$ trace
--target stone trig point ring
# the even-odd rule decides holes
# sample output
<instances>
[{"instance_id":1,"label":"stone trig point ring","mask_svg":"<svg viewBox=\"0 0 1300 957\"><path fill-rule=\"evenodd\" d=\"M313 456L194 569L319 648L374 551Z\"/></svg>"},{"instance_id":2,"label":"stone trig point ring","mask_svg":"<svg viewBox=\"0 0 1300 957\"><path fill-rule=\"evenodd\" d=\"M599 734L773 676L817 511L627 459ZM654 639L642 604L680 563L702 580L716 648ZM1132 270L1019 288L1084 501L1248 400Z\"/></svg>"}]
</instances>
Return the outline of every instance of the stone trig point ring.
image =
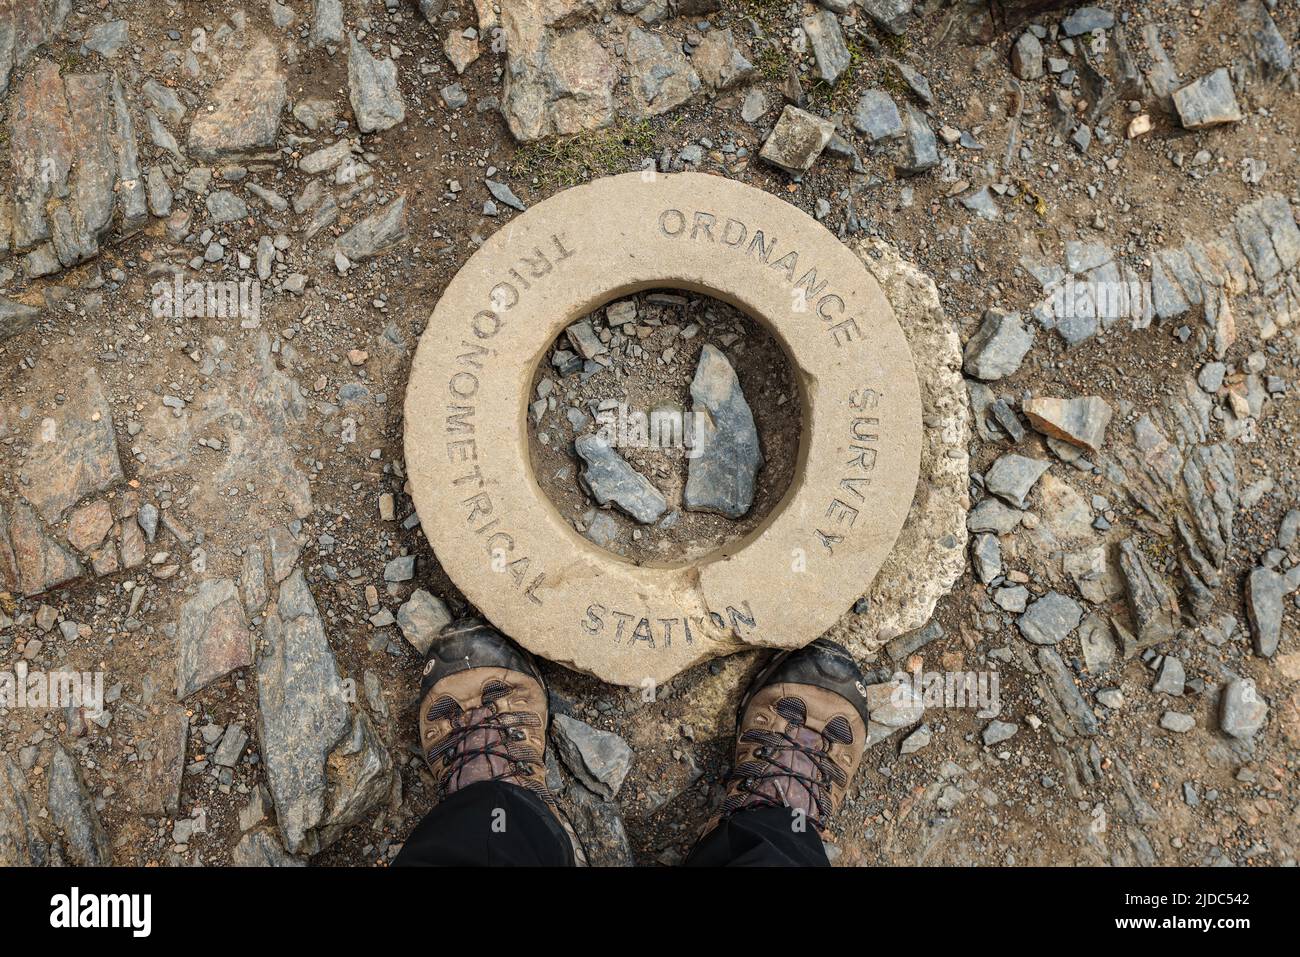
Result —
<instances>
[{"instance_id":1,"label":"stone trig point ring","mask_svg":"<svg viewBox=\"0 0 1300 957\"><path fill-rule=\"evenodd\" d=\"M800 648L832 626L869 585L897 539L916 490L921 447L921 396L908 344L879 285L852 252L807 214L758 189L710 175L629 173L565 190L510 221L474 254L446 288L418 345L405 403L405 445L412 492L423 529L446 573L491 622L532 652L614 683L635 687L661 683L694 663L750 646ZM770 330L788 355L798 384L803 437L793 478L782 500L750 534L702 558L675 565L637 565L601 549L575 531L537 485L530 463L526 418L535 368L565 327L611 299L665 286L706 294L739 308Z\"/></svg>"}]
</instances>

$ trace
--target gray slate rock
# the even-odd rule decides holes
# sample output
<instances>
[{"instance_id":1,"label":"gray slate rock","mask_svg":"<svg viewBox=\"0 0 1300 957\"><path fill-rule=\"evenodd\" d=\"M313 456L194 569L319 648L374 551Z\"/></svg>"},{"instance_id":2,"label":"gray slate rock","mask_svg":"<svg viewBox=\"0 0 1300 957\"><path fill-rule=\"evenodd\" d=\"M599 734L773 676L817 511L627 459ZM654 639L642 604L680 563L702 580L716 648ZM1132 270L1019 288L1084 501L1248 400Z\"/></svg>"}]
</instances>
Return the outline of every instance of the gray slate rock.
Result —
<instances>
[{"instance_id":1,"label":"gray slate rock","mask_svg":"<svg viewBox=\"0 0 1300 957\"><path fill-rule=\"evenodd\" d=\"M0 343L31 328L41 313L40 309L8 298L0 294Z\"/></svg>"},{"instance_id":2,"label":"gray slate rock","mask_svg":"<svg viewBox=\"0 0 1300 957\"><path fill-rule=\"evenodd\" d=\"M407 237L406 197L399 196L355 225L336 242L336 249L344 254L353 263L365 261L383 253Z\"/></svg>"},{"instance_id":3,"label":"gray slate rock","mask_svg":"<svg viewBox=\"0 0 1300 957\"><path fill-rule=\"evenodd\" d=\"M967 530L973 533L989 532L999 534L1006 534L1018 527L1024 512L1019 509L1012 508L999 500L991 497L983 500L967 515Z\"/></svg>"},{"instance_id":4,"label":"gray slate rock","mask_svg":"<svg viewBox=\"0 0 1300 957\"><path fill-rule=\"evenodd\" d=\"M442 600L423 589L416 589L409 598L399 609L397 616L397 623L404 637L422 656L426 655L433 642L442 629L451 622L451 616Z\"/></svg>"},{"instance_id":5,"label":"gray slate rock","mask_svg":"<svg viewBox=\"0 0 1300 957\"><path fill-rule=\"evenodd\" d=\"M723 353L707 343L702 349L690 390L696 422L703 422L695 457L690 459L684 500L687 510L714 512L734 519L745 515L752 505L756 477L764 462L754 419L734 370Z\"/></svg>"},{"instance_id":6,"label":"gray slate rock","mask_svg":"<svg viewBox=\"0 0 1300 957\"><path fill-rule=\"evenodd\" d=\"M974 536L972 543L972 560L975 572L981 583L988 584L1002 574L1002 559L1000 543L996 535L989 533L982 533Z\"/></svg>"},{"instance_id":7,"label":"gray slate rock","mask_svg":"<svg viewBox=\"0 0 1300 957\"><path fill-rule=\"evenodd\" d=\"M877 25L893 35L902 36L907 31L914 0L858 0L864 11Z\"/></svg>"},{"instance_id":8,"label":"gray slate rock","mask_svg":"<svg viewBox=\"0 0 1300 957\"><path fill-rule=\"evenodd\" d=\"M395 63L390 58L376 59L352 36L349 43L348 71L350 100L359 131L366 133L386 131L405 120L405 103L397 84L397 71Z\"/></svg>"},{"instance_id":9,"label":"gray slate rock","mask_svg":"<svg viewBox=\"0 0 1300 957\"><path fill-rule=\"evenodd\" d=\"M1033 344L1034 333L1032 328L1026 328L1019 314L989 308L985 313L980 327L967 343L964 352L964 369L967 374L985 381L996 381L1016 372Z\"/></svg>"},{"instance_id":10,"label":"gray slate rock","mask_svg":"<svg viewBox=\"0 0 1300 957\"><path fill-rule=\"evenodd\" d=\"M315 0L315 5L308 45L316 47L341 44L344 36L344 28L342 0Z\"/></svg>"},{"instance_id":11,"label":"gray slate rock","mask_svg":"<svg viewBox=\"0 0 1300 957\"><path fill-rule=\"evenodd\" d=\"M1027 31L1018 38L1011 51L1011 62L1012 70L1019 79L1029 81L1040 79L1044 75L1043 60L1044 55L1041 41L1031 32Z\"/></svg>"},{"instance_id":12,"label":"gray slate rock","mask_svg":"<svg viewBox=\"0 0 1300 957\"><path fill-rule=\"evenodd\" d=\"M1227 734L1241 740L1248 740L1265 724L1268 714L1268 706L1256 689L1255 683L1251 679L1234 678L1223 691L1220 707L1220 728Z\"/></svg>"},{"instance_id":13,"label":"gray slate rock","mask_svg":"<svg viewBox=\"0 0 1300 957\"><path fill-rule=\"evenodd\" d=\"M985 475L985 488L1015 508L1025 509L1027 497L1039 479L1051 467L1048 460L1033 458L1013 453L1005 453L996 460Z\"/></svg>"},{"instance_id":14,"label":"gray slate rock","mask_svg":"<svg viewBox=\"0 0 1300 957\"><path fill-rule=\"evenodd\" d=\"M485 178L485 183L492 196L498 201L519 211L524 211L526 207L509 186L504 183Z\"/></svg>"},{"instance_id":15,"label":"gray slate rock","mask_svg":"<svg viewBox=\"0 0 1300 957\"><path fill-rule=\"evenodd\" d=\"M871 145L899 138L904 134L904 125L897 106L888 93L880 89L870 89L863 93L857 102L851 122L855 130L864 136Z\"/></svg>"},{"instance_id":16,"label":"gray slate rock","mask_svg":"<svg viewBox=\"0 0 1300 957\"><path fill-rule=\"evenodd\" d=\"M1286 595L1291 591L1286 576L1268 568L1258 567L1250 572L1246 585L1246 603L1255 651L1262 657L1271 658L1276 653L1282 633L1283 604Z\"/></svg>"},{"instance_id":17,"label":"gray slate rock","mask_svg":"<svg viewBox=\"0 0 1300 957\"><path fill-rule=\"evenodd\" d=\"M1056 650L1049 647L1041 647L1038 652L1037 658L1048 688L1070 721L1076 733L1085 736L1092 736L1099 733L1100 727L1096 717L1073 680L1072 673Z\"/></svg>"},{"instance_id":18,"label":"gray slate rock","mask_svg":"<svg viewBox=\"0 0 1300 957\"><path fill-rule=\"evenodd\" d=\"M32 819L32 797L22 770L6 754L0 754L0 867L18 867L41 866L47 863L48 849Z\"/></svg>"},{"instance_id":19,"label":"gray slate rock","mask_svg":"<svg viewBox=\"0 0 1300 957\"><path fill-rule=\"evenodd\" d=\"M266 650L259 661L257 679L261 755L285 848L293 854L315 854L389 797L393 771L391 758L368 716L349 703L318 609L299 567L280 587L277 601L266 614L263 632Z\"/></svg>"},{"instance_id":20,"label":"gray slate rock","mask_svg":"<svg viewBox=\"0 0 1300 957\"><path fill-rule=\"evenodd\" d=\"M1221 68L1173 92L1173 99L1182 125L1189 130L1241 121L1242 116L1227 68Z\"/></svg>"},{"instance_id":21,"label":"gray slate rock","mask_svg":"<svg viewBox=\"0 0 1300 957\"><path fill-rule=\"evenodd\" d=\"M575 450L585 463L580 478L584 486L601 506L612 504L640 523L649 524L658 520L667 509L667 501L659 490L628 463L598 435L588 434L575 439Z\"/></svg>"},{"instance_id":22,"label":"gray slate rock","mask_svg":"<svg viewBox=\"0 0 1300 957\"><path fill-rule=\"evenodd\" d=\"M987 725L982 733L982 740L985 746L990 746L998 744L1009 739L1015 735L1018 729L1018 725L998 720L994 720Z\"/></svg>"},{"instance_id":23,"label":"gray slate rock","mask_svg":"<svg viewBox=\"0 0 1300 957\"><path fill-rule=\"evenodd\" d=\"M1171 732L1181 734L1189 732L1195 728L1195 720L1193 716L1175 711L1165 711L1162 716L1159 723L1162 728Z\"/></svg>"},{"instance_id":24,"label":"gray slate rock","mask_svg":"<svg viewBox=\"0 0 1300 957\"><path fill-rule=\"evenodd\" d=\"M1184 693L1186 676L1184 667L1179 659L1172 655L1166 655L1161 662L1156 681L1151 689L1158 694L1165 694L1173 696L1180 696Z\"/></svg>"},{"instance_id":25,"label":"gray slate rock","mask_svg":"<svg viewBox=\"0 0 1300 957\"><path fill-rule=\"evenodd\" d=\"M1124 580L1129 609L1136 629L1136 643L1126 642L1123 651L1125 657L1174 637L1177 633L1179 618L1179 608L1176 595L1160 574L1151 568L1138 548L1135 540L1131 538L1121 543L1119 558L1121 574Z\"/></svg>"},{"instance_id":26,"label":"gray slate rock","mask_svg":"<svg viewBox=\"0 0 1300 957\"><path fill-rule=\"evenodd\" d=\"M1074 11L1062 22L1061 27L1066 36L1073 37L1099 30L1109 30L1115 25L1115 18L1112 12L1106 9L1094 6L1087 6Z\"/></svg>"},{"instance_id":27,"label":"gray slate rock","mask_svg":"<svg viewBox=\"0 0 1300 957\"><path fill-rule=\"evenodd\" d=\"M1083 616L1082 608L1074 600L1055 591L1051 591L1029 605L1025 612L1017 621L1018 629L1027 640L1038 645L1056 645L1070 635L1079 624Z\"/></svg>"},{"instance_id":28,"label":"gray slate rock","mask_svg":"<svg viewBox=\"0 0 1300 957\"><path fill-rule=\"evenodd\" d=\"M599 797L610 801L616 796L632 764L633 753L626 741L616 734L598 729L567 715L558 714L552 719L551 736L562 762L582 784Z\"/></svg>"},{"instance_id":29,"label":"gray slate rock","mask_svg":"<svg viewBox=\"0 0 1300 957\"><path fill-rule=\"evenodd\" d=\"M821 7L813 14L804 18L802 24L812 49L816 66L815 75L830 85L834 85L851 64L851 55L845 43L838 17L831 11Z\"/></svg>"},{"instance_id":30,"label":"gray slate rock","mask_svg":"<svg viewBox=\"0 0 1300 957\"><path fill-rule=\"evenodd\" d=\"M243 200L230 191L218 190L210 193L205 202L206 207L214 223L221 224L246 218L249 214L247 206Z\"/></svg>"},{"instance_id":31,"label":"gray slate rock","mask_svg":"<svg viewBox=\"0 0 1300 957\"><path fill-rule=\"evenodd\" d=\"M306 867L306 862L289 854L284 849L274 831L268 827L259 827L244 834L231 852L232 864L239 867Z\"/></svg>"},{"instance_id":32,"label":"gray slate rock","mask_svg":"<svg viewBox=\"0 0 1300 957\"><path fill-rule=\"evenodd\" d=\"M181 701L232 671L252 665L252 638L248 630L243 607L235 583L227 578L201 582L197 595L182 605L177 626L178 657L177 662L177 696Z\"/></svg>"},{"instance_id":33,"label":"gray slate rock","mask_svg":"<svg viewBox=\"0 0 1300 957\"><path fill-rule=\"evenodd\" d=\"M49 770L47 805L51 820L63 833L65 853L69 862L77 866L88 867L108 866L113 862L109 839L96 810L93 796L88 791L78 764L62 747L56 745Z\"/></svg>"},{"instance_id":34,"label":"gray slate rock","mask_svg":"<svg viewBox=\"0 0 1300 957\"><path fill-rule=\"evenodd\" d=\"M903 115L903 128L904 136L899 155L895 163L895 172L906 176L919 175L937 166L939 162L937 141L928 119L923 112L910 104L905 104Z\"/></svg>"}]
</instances>

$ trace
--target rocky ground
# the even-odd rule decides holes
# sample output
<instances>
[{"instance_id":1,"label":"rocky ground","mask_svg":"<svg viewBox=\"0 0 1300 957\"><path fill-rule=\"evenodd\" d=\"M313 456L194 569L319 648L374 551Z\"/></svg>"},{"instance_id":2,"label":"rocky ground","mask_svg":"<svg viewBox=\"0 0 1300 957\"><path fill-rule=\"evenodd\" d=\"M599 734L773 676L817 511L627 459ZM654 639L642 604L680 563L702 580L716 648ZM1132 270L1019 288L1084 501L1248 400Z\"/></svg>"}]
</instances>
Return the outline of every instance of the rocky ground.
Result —
<instances>
[{"instance_id":1,"label":"rocky ground","mask_svg":"<svg viewBox=\"0 0 1300 957\"><path fill-rule=\"evenodd\" d=\"M0 8L0 862L387 864L429 803L433 785L413 740L420 651L445 619L468 609L428 548L404 488L401 402L413 347L441 290L480 242L525 208L572 183L624 170L699 170L765 188L813 215L872 262L914 262L894 306L958 336L966 385L959 429L927 404L932 457L916 505L939 498L943 462L970 468L957 496L967 527L914 535L937 558L915 563L906 627L878 628L871 598L845 615L875 686L871 750L827 841L837 863L1291 865L1300 839L1296 778L1300 741L1300 534L1294 317L1300 317L1300 101L1295 61L1300 13L1290 2L1116 0L1088 7L1042 0L748 0L257 0L218 2L30 0ZM758 662L748 652L698 667L644 697L552 666L553 781L596 863L680 861L710 811L728 761L736 693ZM894 672L997 674L998 701L968 708L887 694ZM21 679L55 672L103 673L103 708L50 708L14 693ZM718 338L770 437L744 352Z\"/></svg>"}]
</instances>

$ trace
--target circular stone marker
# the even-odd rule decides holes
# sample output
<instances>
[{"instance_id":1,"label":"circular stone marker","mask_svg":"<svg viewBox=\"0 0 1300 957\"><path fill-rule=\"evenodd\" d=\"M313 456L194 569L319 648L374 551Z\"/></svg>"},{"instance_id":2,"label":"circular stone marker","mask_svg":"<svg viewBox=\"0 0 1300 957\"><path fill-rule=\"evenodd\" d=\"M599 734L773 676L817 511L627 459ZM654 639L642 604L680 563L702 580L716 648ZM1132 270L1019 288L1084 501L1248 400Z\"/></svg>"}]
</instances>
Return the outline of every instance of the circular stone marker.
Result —
<instances>
[{"instance_id":1,"label":"circular stone marker","mask_svg":"<svg viewBox=\"0 0 1300 957\"><path fill-rule=\"evenodd\" d=\"M650 687L702 660L751 646L797 648L820 636L861 595L886 558L907 516L917 484L921 445L921 396L907 342L877 282L854 255L811 217L761 190L710 175L630 173L569 189L519 215L483 244L448 285L419 343L405 400L406 455L413 497L425 532L444 570L487 618L526 649L619 685ZM788 354L799 386L803 432L796 473L784 497L756 530L701 561L665 567L631 564L597 547L574 530L542 492L530 469L526 423L532 375L544 352L569 324L609 300L663 286L703 293L732 304L768 327Z\"/></svg>"}]
</instances>

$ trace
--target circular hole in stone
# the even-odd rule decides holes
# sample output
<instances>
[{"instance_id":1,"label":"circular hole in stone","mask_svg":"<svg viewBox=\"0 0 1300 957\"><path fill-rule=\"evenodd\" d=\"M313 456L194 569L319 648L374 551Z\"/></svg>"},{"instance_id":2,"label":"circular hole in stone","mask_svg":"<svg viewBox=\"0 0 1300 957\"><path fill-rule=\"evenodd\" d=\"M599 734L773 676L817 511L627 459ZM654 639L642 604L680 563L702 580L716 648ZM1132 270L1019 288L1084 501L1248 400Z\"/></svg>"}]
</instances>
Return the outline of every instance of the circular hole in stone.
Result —
<instances>
[{"instance_id":1,"label":"circular hole in stone","mask_svg":"<svg viewBox=\"0 0 1300 957\"><path fill-rule=\"evenodd\" d=\"M545 352L533 376L527 419L532 476L562 517L596 546L624 560L643 565L672 566L693 563L723 551L756 530L782 502L793 480L802 441L802 402L791 364L780 343L764 326L737 308L703 294L666 288L647 290L608 302L572 323ZM719 356L731 367L752 417L762 461L752 480L752 497L745 493L753 459L744 413L736 417L735 395L724 387L730 377ZM609 492L616 484L625 500L632 491L630 510L613 501L603 508L582 475L594 474L600 491ZM699 404L692 399L692 386L703 358L706 376L712 398ZM711 404L730 420L726 439L719 439L709 423L726 424L704 410ZM645 479L651 489L624 471L619 459ZM597 462L594 468L579 454L578 444Z\"/></svg>"}]
</instances>

